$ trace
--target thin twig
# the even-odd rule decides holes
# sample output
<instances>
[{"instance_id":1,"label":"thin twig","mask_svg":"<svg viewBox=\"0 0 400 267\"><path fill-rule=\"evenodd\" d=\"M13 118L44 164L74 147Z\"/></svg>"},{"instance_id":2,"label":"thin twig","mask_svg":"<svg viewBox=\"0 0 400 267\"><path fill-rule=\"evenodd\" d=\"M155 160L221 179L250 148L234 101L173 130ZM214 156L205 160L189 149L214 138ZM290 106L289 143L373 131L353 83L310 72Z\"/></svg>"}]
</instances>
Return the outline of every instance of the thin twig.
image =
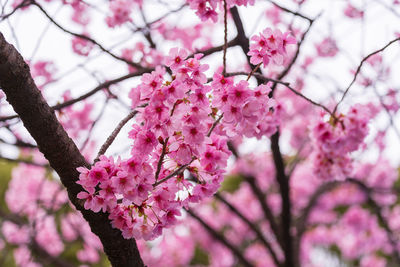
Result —
<instances>
[{"instance_id":1,"label":"thin twig","mask_svg":"<svg viewBox=\"0 0 400 267\"><path fill-rule=\"evenodd\" d=\"M30 165L34 166L47 168L50 167L48 164L42 164L34 162L30 160L24 159L15 159L3 156L0 155L0 161L7 161L13 163L21 163Z\"/></svg>"},{"instance_id":2,"label":"thin twig","mask_svg":"<svg viewBox=\"0 0 400 267\"><path fill-rule=\"evenodd\" d=\"M291 87L289 83L279 80L266 77L261 74L257 73L250 74L246 72L234 72L230 73L227 73L226 76L247 75L252 75L258 79L262 80L266 82L272 82L276 84L280 84L285 86L286 87L295 94L299 96L314 105L319 107L323 109L327 112L332 116L335 115L328 108L323 105L318 103L307 97L298 91Z\"/></svg>"},{"instance_id":3,"label":"thin twig","mask_svg":"<svg viewBox=\"0 0 400 267\"><path fill-rule=\"evenodd\" d=\"M60 110L66 107L70 106L87 98L93 95L99 91L103 89L107 88L114 84L116 84L127 79L139 76L145 73L150 71L151 70L146 70L142 69L142 70L132 73L130 73L115 79L107 81L97 86L93 89L77 98L71 99L62 103L55 105L51 107L53 110ZM0 117L0 122L18 118L18 115L10 115L12 116Z\"/></svg>"},{"instance_id":4,"label":"thin twig","mask_svg":"<svg viewBox=\"0 0 400 267\"><path fill-rule=\"evenodd\" d=\"M271 0L266 0L271 3L275 6L284 11L288 13L290 13L294 15L302 18L309 21L310 22L312 22L312 19L306 16L295 11L293 11L287 8L282 6Z\"/></svg>"},{"instance_id":5,"label":"thin twig","mask_svg":"<svg viewBox=\"0 0 400 267\"><path fill-rule=\"evenodd\" d=\"M224 0L224 38L223 55L223 70L222 75L225 76L226 70L226 61L227 43L227 37L228 33L227 24L227 12L228 14L227 6L227 2L228 1Z\"/></svg>"},{"instance_id":6,"label":"thin twig","mask_svg":"<svg viewBox=\"0 0 400 267\"><path fill-rule=\"evenodd\" d=\"M253 69L252 70L248 75L246 81L250 81L249 80L254 73L258 70L262 63L263 62L260 63Z\"/></svg>"},{"instance_id":7,"label":"thin twig","mask_svg":"<svg viewBox=\"0 0 400 267\"><path fill-rule=\"evenodd\" d=\"M188 163L181 166L173 172L169 174L169 175L162 179L158 181L153 184L153 187L155 187L164 182L175 176L179 175L180 174L192 163L194 159L192 157L192 160Z\"/></svg>"},{"instance_id":8,"label":"thin twig","mask_svg":"<svg viewBox=\"0 0 400 267\"><path fill-rule=\"evenodd\" d=\"M225 44L221 44L223 45L212 47L207 49L201 50L197 50L192 54L187 57L190 58L194 57L195 54L202 54L203 56L204 57L212 54L216 52L223 51ZM238 39L236 38L228 42L226 46L227 48L232 47L238 45Z\"/></svg>"},{"instance_id":9,"label":"thin twig","mask_svg":"<svg viewBox=\"0 0 400 267\"><path fill-rule=\"evenodd\" d=\"M157 182L161 169L162 165L166 152L169 139L169 137L167 137L164 141L161 154L157 165L157 169L155 174L155 178Z\"/></svg>"},{"instance_id":10,"label":"thin twig","mask_svg":"<svg viewBox=\"0 0 400 267\"><path fill-rule=\"evenodd\" d=\"M218 118L213 124L209 130L207 134L207 137L210 137L211 134L217 125L221 120L223 116L223 114L221 114Z\"/></svg>"},{"instance_id":11,"label":"thin twig","mask_svg":"<svg viewBox=\"0 0 400 267\"><path fill-rule=\"evenodd\" d=\"M25 7L26 7L32 4L31 1L32 0L25 0L23 1L18 5L9 13L0 17L0 21L2 21L8 18L12 15L19 9Z\"/></svg>"},{"instance_id":12,"label":"thin twig","mask_svg":"<svg viewBox=\"0 0 400 267\"><path fill-rule=\"evenodd\" d=\"M138 113L137 109L136 109L131 112L122 120L120 122L109 137L108 137L106 141L102 146L98 153L96 159L93 161L96 162L100 159L98 158L105 153L109 147L113 142L125 124L131 119ZM146 104L143 105L138 107L144 107L148 105Z\"/></svg>"},{"instance_id":13,"label":"thin twig","mask_svg":"<svg viewBox=\"0 0 400 267\"><path fill-rule=\"evenodd\" d=\"M116 59L124 62L131 66L132 66L138 69L144 69L141 65L116 55L107 49L105 48L99 43L93 39L87 36L82 34L78 34L66 29L57 22L54 19L54 18L49 15L46 10L44 10L42 6L36 2L31 3L38 7L43 14L57 27L63 31L76 37L89 41L94 44L98 47L104 52Z\"/></svg>"},{"instance_id":14,"label":"thin twig","mask_svg":"<svg viewBox=\"0 0 400 267\"><path fill-rule=\"evenodd\" d=\"M338 102L333 110L334 115L339 105L340 105L349 91L351 87L355 82L359 73L360 73L362 67L365 61L372 56L383 51L392 44L400 40L400 37L393 40L388 43L383 47L382 48L375 51L364 57L358 66L356 71L351 82L345 90L339 102Z\"/></svg>"},{"instance_id":15,"label":"thin twig","mask_svg":"<svg viewBox=\"0 0 400 267\"><path fill-rule=\"evenodd\" d=\"M97 117L93 122L91 125L86 138L82 144L80 148L80 151L83 151L88 143L91 135L95 126L103 115L106 109L109 98L107 98L101 109L101 110Z\"/></svg>"}]
</instances>

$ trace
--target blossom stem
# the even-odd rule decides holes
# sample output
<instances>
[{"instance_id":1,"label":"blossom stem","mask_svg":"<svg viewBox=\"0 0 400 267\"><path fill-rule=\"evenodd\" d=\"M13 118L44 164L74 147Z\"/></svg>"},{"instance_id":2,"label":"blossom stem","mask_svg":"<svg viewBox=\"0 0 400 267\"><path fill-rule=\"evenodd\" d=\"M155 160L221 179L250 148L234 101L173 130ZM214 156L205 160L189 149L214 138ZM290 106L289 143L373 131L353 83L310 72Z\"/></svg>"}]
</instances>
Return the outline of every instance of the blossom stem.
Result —
<instances>
[{"instance_id":1,"label":"blossom stem","mask_svg":"<svg viewBox=\"0 0 400 267\"><path fill-rule=\"evenodd\" d=\"M188 163L183 165L170 174L164 178L158 181L153 184L153 187L155 187L164 182L175 176L180 174L181 173L192 163L194 159L193 159Z\"/></svg>"},{"instance_id":2,"label":"blossom stem","mask_svg":"<svg viewBox=\"0 0 400 267\"><path fill-rule=\"evenodd\" d=\"M157 169L155 175L156 182L158 180L159 174L161 170L162 165L166 152L167 145L168 143L169 137L167 137L164 141L162 151L157 165Z\"/></svg>"},{"instance_id":3,"label":"blossom stem","mask_svg":"<svg viewBox=\"0 0 400 267\"><path fill-rule=\"evenodd\" d=\"M249 73L247 78L246 81L250 81L249 80L254 73L258 70L262 63L260 63Z\"/></svg>"}]
</instances>

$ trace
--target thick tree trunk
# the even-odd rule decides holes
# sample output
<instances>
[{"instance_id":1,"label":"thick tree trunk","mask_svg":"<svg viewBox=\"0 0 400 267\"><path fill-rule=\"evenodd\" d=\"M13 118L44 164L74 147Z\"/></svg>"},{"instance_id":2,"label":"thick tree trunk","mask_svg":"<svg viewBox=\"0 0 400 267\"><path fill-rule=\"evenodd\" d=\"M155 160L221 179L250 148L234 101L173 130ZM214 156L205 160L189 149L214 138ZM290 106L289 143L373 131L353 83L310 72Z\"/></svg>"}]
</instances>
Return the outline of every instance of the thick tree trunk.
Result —
<instances>
[{"instance_id":1,"label":"thick tree trunk","mask_svg":"<svg viewBox=\"0 0 400 267\"><path fill-rule=\"evenodd\" d=\"M63 184L67 189L70 200L77 209L80 210L84 218L89 222L92 232L98 236L103 244L104 250L113 266L118 267L127 267L144 266L140 256L134 239L127 240L123 238L120 231L112 228L107 214L103 213L94 213L83 208L76 196L82 189L76 182L79 175L76 168L80 166L86 166L88 165L78 149L74 143L69 137L57 119L54 113L42 96L31 76L29 67L18 52L13 46L6 42L4 37L0 32L0 86L7 97L7 101L11 104L29 132L35 140L40 150L49 162L51 166L59 175Z\"/></svg>"}]
</instances>

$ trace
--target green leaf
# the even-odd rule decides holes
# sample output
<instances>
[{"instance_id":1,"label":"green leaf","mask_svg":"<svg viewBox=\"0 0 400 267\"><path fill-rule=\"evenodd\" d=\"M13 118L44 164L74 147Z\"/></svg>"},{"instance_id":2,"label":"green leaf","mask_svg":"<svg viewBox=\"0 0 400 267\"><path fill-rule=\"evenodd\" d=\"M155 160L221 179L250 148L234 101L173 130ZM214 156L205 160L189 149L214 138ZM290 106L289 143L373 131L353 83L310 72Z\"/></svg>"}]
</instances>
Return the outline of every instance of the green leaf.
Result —
<instances>
[{"instance_id":1,"label":"green leaf","mask_svg":"<svg viewBox=\"0 0 400 267\"><path fill-rule=\"evenodd\" d=\"M190 263L190 265L201 265L208 266L209 264L209 258L208 253L204 250L198 245L196 245L193 258L192 259Z\"/></svg>"},{"instance_id":2,"label":"green leaf","mask_svg":"<svg viewBox=\"0 0 400 267\"><path fill-rule=\"evenodd\" d=\"M220 192L227 192L232 193L239 189L240 185L243 181L244 180L242 176L238 175L228 175L230 176L226 176L220 187Z\"/></svg>"},{"instance_id":3,"label":"green leaf","mask_svg":"<svg viewBox=\"0 0 400 267\"><path fill-rule=\"evenodd\" d=\"M4 200L5 196L5 193L8 187L8 184L11 179L11 175L12 169L18 164L11 162L6 161L0 159L0 200ZM2 210L8 211L7 205L6 205L5 201L1 201L0 202L0 206Z\"/></svg>"}]
</instances>

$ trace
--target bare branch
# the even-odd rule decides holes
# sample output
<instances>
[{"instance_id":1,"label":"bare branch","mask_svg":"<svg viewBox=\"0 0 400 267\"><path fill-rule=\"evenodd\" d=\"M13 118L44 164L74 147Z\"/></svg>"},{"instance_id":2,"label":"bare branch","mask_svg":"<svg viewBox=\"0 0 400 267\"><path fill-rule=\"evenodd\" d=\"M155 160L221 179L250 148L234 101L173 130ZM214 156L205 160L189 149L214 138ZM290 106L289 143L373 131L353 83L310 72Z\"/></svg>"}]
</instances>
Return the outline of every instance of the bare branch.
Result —
<instances>
[{"instance_id":1,"label":"bare branch","mask_svg":"<svg viewBox=\"0 0 400 267\"><path fill-rule=\"evenodd\" d=\"M302 14L295 11L293 11L287 8L282 6L271 0L266 0L269 2L273 4L273 5L286 12L289 13L294 14L292 15L300 17L310 22L311 24L313 20L310 18Z\"/></svg>"},{"instance_id":2,"label":"bare branch","mask_svg":"<svg viewBox=\"0 0 400 267\"><path fill-rule=\"evenodd\" d=\"M96 162L100 159L98 158L105 153L109 147L113 142L118 134L126 123L131 119L138 113L137 109L136 109L131 112L122 120L120 122L109 137L108 137L106 141L101 147L94 162ZM148 105L146 104L142 105L138 107L144 107Z\"/></svg>"},{"instance_id":3,"label":"bare branch","mask_svg":"<svg viewBox=\"0 0 400 267\"><path fill-rule=\"evenodd\" d=\"M362 60L358 66L352 80L345 90L339 102L338 102L333 110L333 114L334 113L336 112L338 107L342 102L352 86L355 82L359 73L360 73L362 67L365 61L372 56L379 53L383 51L387 48L392 44L400 40L400 37L393 40L388 43L383 47L369 54L365 57Z\"/></svg>"},{"instance_id":4,"label":"bare branch","mask_svg":"<svg viewBox=\"0 0 400 267\"><path fill-rule=\"evenodd\" d=\"M57 27L63 31L76 37L89 41L94 44L107 54L116 59L124 62L131 66L136 68L139 69L144 69L141 65L121 57L113 53L104 47L99 43L92 38L82 34L78 34L71 31L67 29L62 26L57 22L48 14L46 10L44 10L42 6L35 1L32 0L32 4L38 7L41 12Z\"/></svg>"},{"instance_id":5,"label":"bare branch","mask_svg":"<svg viewBox=\"0 0 400 267\"><path fill-rule=\"evenodd\" d=\"M95 88L79 97L65 101L65 102L55 105L51 107L53 110L60 110L66 107L70 106L83 100L87 98L104 89L108 88L112 85L121 82L130 78L136 77L141 75L152 70L153 69L142 69L142 70L132 73L130 73L115 79L107 81L95 87ZM18 118L18 115L13 115L5 117L0 117L0 122Z\"/></svg>"}]
</instances>

